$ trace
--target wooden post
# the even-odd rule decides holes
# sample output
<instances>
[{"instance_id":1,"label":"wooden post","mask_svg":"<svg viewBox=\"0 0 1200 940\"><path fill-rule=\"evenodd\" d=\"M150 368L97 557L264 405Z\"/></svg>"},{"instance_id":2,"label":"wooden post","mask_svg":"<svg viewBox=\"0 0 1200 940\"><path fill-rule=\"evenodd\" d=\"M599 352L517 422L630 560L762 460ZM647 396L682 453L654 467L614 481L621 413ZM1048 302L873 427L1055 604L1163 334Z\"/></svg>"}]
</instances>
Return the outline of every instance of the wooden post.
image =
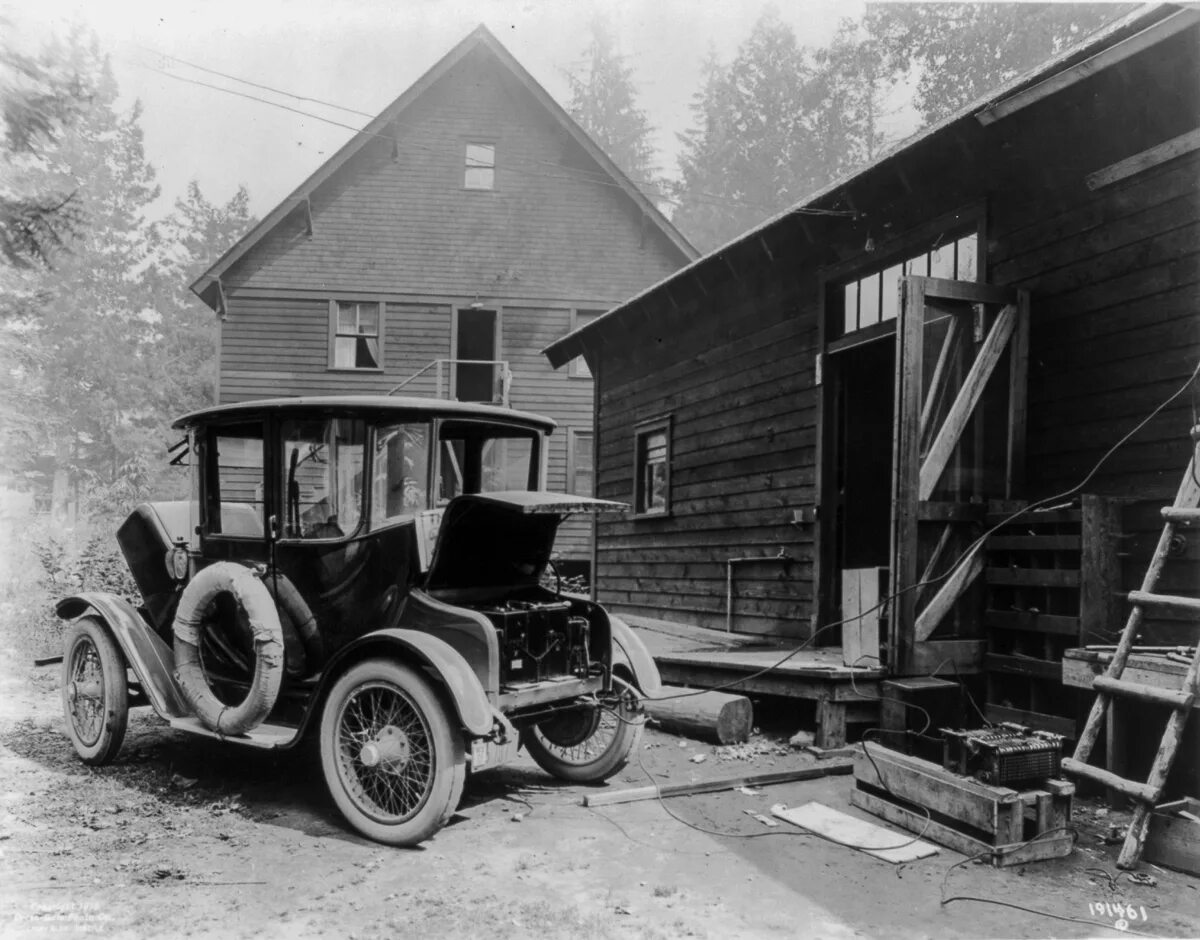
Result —
<instances>
[{"instance_id":1,"label":"wooden post","mask_svg":"<svg viewBox=\"0 0 1200 940\"><path fill-rule=\"evenodd\" d=\"M1116 594L1121 588L1121 566L1117 551L1122 531L1121 508L1118 501L1092 494L1082 496L1079 645L1106 644L1119 632L1121 624L1121 603Z\"/></svg>"}]
</instances>

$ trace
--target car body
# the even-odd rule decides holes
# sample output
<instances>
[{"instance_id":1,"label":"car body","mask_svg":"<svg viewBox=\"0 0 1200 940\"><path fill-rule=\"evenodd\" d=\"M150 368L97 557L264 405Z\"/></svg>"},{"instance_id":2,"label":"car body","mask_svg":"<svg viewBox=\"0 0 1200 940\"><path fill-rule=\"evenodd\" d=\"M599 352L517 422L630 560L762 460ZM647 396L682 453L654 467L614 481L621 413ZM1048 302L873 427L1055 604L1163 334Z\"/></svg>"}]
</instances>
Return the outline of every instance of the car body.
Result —
<instances>
[{"instance_id":1,"label":"car body","mask_svg":"<svg viewBox=\"0 0 1200 940\"><path fill-rule=\"evenodd\" d=\"M116 536L142 594L140 606L108 594L79 594L60 601L59 615L71 619L64 656L63 697L69 733L83 761L99 764L117 756L130 706L148 705L175 728L247 746L287 749L316 734L327 785L342 814L361 834L389 844L415 844L434 834L457 806L467 774L511 760L522 744L543 768L565 780L601 781L623 766L640 730L639 694L660 687L654 663L628 626L585 597L564 594L555 583L552 555L556 528L572 513L624 510L623 504L542 491L549 419L504 408L430 399L377 396L316 396L252 401L210 408L180 418L193 480L191 500L142 504L125 519Z\"/></svg>"}]
</instances>

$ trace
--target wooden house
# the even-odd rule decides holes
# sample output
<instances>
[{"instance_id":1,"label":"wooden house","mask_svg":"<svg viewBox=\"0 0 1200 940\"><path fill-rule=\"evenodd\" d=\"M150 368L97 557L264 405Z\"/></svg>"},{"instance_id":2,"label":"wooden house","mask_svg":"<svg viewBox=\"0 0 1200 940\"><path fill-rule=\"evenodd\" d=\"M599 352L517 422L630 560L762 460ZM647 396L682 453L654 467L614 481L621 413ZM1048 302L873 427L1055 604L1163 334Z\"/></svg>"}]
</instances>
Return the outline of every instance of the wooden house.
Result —
<instances>
[{"instance_id":1,"label":"wooden house","mask_svg":"<svg viewBox=\"0 0 1200 940\"><path fill-rule=\"evenodd\" d=\"M1140 583L1160 504L1171 502L1188 461L1198 384L1156 409L1185 383L1200 360L1200 11L1168 4L1144 7L641 293L545 349L556 367L583 354L598 384L597 495L634 504L627 517L601 521L596 544L598 598L618 611L789 643L844 644L842 664L874 666L896 677L988 672L990 714L1073 731L1072 707L1058 699L1064 647L1109 642L1123 619L1120 590ZM1167 573L1171 591L1195 594L1199 540L1192 538ZM973 550L977 538L1022 505L1050 498L1043 511L1021 517ZM770 672L745 687L766 692Z\"/></svg>"},{"instance_id":2,"label":"wooden house","mask_svg":"<svg viewBox=\"0 0 1200 940\"><path fill-rule=\"evenodd\" d=\"M559 422L548 453L548 485L555 490L591 492L593 383L582 360L556 374L539 353L543 346L696 257L694 249L485 27L479 26L366 126L204 273L191 288L220 316L219 401L224 402L279 395L342 392L417 394L493 402L545 414ZM590 559L589 530L582 522L569 525L559 545L567 559Z\"/></svg>"}]
</instances>

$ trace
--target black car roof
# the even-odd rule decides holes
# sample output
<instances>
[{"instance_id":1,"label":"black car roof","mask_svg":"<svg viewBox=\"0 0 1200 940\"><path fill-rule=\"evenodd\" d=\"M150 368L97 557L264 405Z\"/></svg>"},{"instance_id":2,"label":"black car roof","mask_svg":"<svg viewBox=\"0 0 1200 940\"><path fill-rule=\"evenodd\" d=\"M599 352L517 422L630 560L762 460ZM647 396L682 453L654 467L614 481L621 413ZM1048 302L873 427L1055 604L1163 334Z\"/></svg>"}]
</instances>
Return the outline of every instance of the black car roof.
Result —
<instances>
[{"instance_id":1,"label":"black car roof","mask_svg":"<svg viewBox=\"0 0 1200 940\"><path fill-rule=\"evenodd\" d=\"M172 428L185 428L228 418L253 417L268 413L306 412L323 411L381 416L396 414L443 417L480 418L524 426L549 432L557 426L554 420L543 416L493 405L470 403L451 400L405 396L367 395L328 395L324 396L302 396L252 400L210 407L185 414L173 423Z\"/></svg>"}]
</instances>

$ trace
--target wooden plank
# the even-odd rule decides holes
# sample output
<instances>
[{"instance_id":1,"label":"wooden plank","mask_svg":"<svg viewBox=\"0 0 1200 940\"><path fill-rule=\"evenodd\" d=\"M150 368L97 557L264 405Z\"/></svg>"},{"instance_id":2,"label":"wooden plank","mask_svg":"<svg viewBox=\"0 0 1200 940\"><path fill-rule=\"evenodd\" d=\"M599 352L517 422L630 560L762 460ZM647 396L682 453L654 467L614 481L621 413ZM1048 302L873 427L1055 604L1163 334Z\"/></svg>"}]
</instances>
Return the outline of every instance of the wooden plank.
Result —
<instances>
[{"instance_id":1,"label":"wooden plank","mask_svg":"<svg viewBox=\"0 0 1200 940\"><path fill-rule=\"evenodd\" d=\"M893 432L892 526L889 567L893 575L891 589L900 592L893 603L894 614L889 620L889 636L892 653L890 664L895 674L909 674L915 671L911 662L915 647L916 595L909 589L917 582L918 506L918 484L920 468L919 423L922 402L923 350L923 320L927 279L909 276L901 279L901 309L899 313Z\"/></svg>"},{"instance_id":2,"label":"wooden plank","mask_svg":"<svg viewBox=\"0 0 1200 940\"><path fill-rule=\"evenodd\" d=\"M1195 129L1089 174L1085 178L1088 188L1094 190L1107 186L1140 173L1186 154L1200 149L1200 129Z\"/></svg>"},{"instance_id":3,"label":"wooden plank","mask_svg":"<svg viewBox=\"0 0 1200 940\"><path fill-rule=\"evenodd\" d=\"M938 853L936 846L883 828L840 812L817 802L810 802L797 807L773 806L771 811L774 816L844 846L857 849L882 860L895 864L914 861Z\"/></svg>"},{"instance_id":4,"label":"wooden plank","mask_svg":"<svg viewBox=\"0 0 1200 940\"><path fill-rule=\"evenodd\" d=\"M853 772L853 764L849 761L828 761L816 766L781 772L757 773L694 783L649 786L583 795L582 805L591 807L613 805L652 799L691 795L730 789L741 786L766 786L814 779L831 775L845 775Z\"/></svg>"},{"instance_id":5,"label":"wooden plank","mask_svg":"<svg viewBox=\"0 0 1200 940\"><path fill-rule=\"evenodd\" d=\"M1081 535L992 535L987 541L987 550L992 551L1019 551L1023 552L1050 551L1075 552L1080 550L1082 542Z\"/></svg>"},{"instance_id":6,"label":"wooden plank","mask_svg":"<svg viewBox=\"0 0 1200 940\"><path fill-rule=\"evenodd\" d=\"M918 278L923 282L922 295L935 300L949 300L970 303L1001 304L1006 305L1015 304L1018 296L1016 290L1010 287L981 282L934 278Z\"/></svg>"},{"instance_id":7,"label":"wooden plank","mask_svg":"<svg viewBox=\"0 0 1200 940\"><path fill-rule=\"evenodd\" d=\"M1145 861L1200 876L1200 823L1178 814L1182 811L1200 817L1200 800L1186 798L1158 806L1151 817L1144 849Z\"/></svg>"},{"instance_id":8,"label":"wooden plank","mask_svg":"<svg viewBox=\"0 0 1200 940\"><path fill-rule=\"evenodd\" d=\"M973 522L980 521L983 516L983 507L977 504L954 502L930 501L918 501L916 512L918 521L925 522Z\"/></svg>"},{"instance_id":9,"label":"wooden plank","mask_svg":"<svg viewBox=\"0 0 1200 940\"><path fill-rule=\"evenodd\" d=\"M864 743L864 751L854 757L855 780L889 793L897 798L935 811L986 833L995 834L1000 821L997 814L997 806L1020 804L1018 791L1008 788L987 786L973 779L956 775L935 764L895 751Z\"/></svg>"},{"instance_id":10,"label":"wooden plank","mask_svg":"<svg viewBox=\"0 0 1200 940\"><path fill-rule=\"evenodd\" d=\"M942 673L951 674L956 676L974 674L981 671L983 657L986 647L986 641L973 639L926 640L915 650L911 659L914 675L930 675Z\"/></svg>"},{"instance_id":11,"label":"wooden plank","mask_svg":"<svg viewBox=\"0 0 1200 940\"><path fill-rule=\"evenodd\" d=\"M1163 41L1170 36L1189 28L1196 23L1199 15L1193 10L1185 10L1172 14L1132 36L1108 47L1081 62L1058 71L1034 85L1006 97L976 112L976 119L983 125L989 125L1076 84Z\"/></svg>"},{"instance_id":12,"label":"wooden plank","mask_svg":"<svg viewBox=\"0 0 1200 940\"><path fill-rule=\"evenodd\" d=\"M1016 568L987 567L986 572L986 579L989 584L1046 587L1074 587L1080 584L1080 570L1070 569Z\"/></svg>"},{"instance_id":13,"label":"wooden plank","mask_svg":"<svg viewBox=\"0 0 1200 940\"><path fill-rule=\"evenodd\" d=\"M949 412L921 465L919 475L919 500L929 500L967 424L977 407L984 389L1012 336L1017 318L1017 307L1010 304L1002 308L978 353Z\"/></svg>"},{"instance_id":14,"label":"wooden plank","mask_svg":"<svg viewBox=\"0 0 1200 940\"><path fill-rule=\"evenodd\" d=\"M1044 660L1029 657L987 653L984 658L984 668L991 672L1058 680L1061 675L1061 662Z\"/></svg>"},{"instance_id":15,"label":"wooden plank","mask_svg":"<svg viewBox=\"0 0 1200 940\"><path fill-rule=\"evenodd\" d=\"M962 317L956 316L950 320L929 385L919 424L919 438L923 446L926 441L932 417L939 409L948 385L947 369L952 354L956 349L962 329Z\"/></svg>"},{"instance_id":16,"label":"wooden plank","mask_svg":"<svg viewBox=\"0 0 1200 940\"><path fill-rule=\"evenodd\" d=\"M970 555L961 562L943 583L939 590L917 617L914 630L915 639L919 642L927 640L952 608L954 604L978 577L984 569L981 546L977 545Z\"/></svg>"},{"instance_id":17,"label":"wooden plank","mask_svg":"<svg viewBox=\"0 0 1200 940\"><path fill-rule=\"evenodd\" d=\"M843 569L842 574L842 637L843 663L848 666L872 666L880 664L879 629L881 616L879 608L882 568L873 567L858 569Z\"/></svg>"},{"instance_id":18,"label":"wooden plank","mask_svg":"<svg viewBox=\"0 0 1200 940\"><path fill-rule=\"evenodd\" d=\"M1026 453L1028 390L1028 360L1030 325L1030 295L1028 290L1019 290L1015 326L1010 347L1010 363L1008 412L1006 431L1007 436L1005 494L1006 498L1011 498L1023 491L1026 472Z\"/></svg>"},{"instance_id":19,"label":"wooden plank","mask_svg":"<svg viewBox=\"0 0 1200 940\"><path fill-rule=\"evenodd\" d=\"M995 722L1011 722L1054 733L1073 740L1076 733L1076 722L1072 719L1059 716L987 703L983 706L988 720Z\"/></svg>"},{"instance_id":20,"label":"wooden plank","mask_svg":"<svg viewBox=\"0 0 1200 940\"><path fill-rule=\"evenodd\" d=\"M1078 636L1080 625L1080 618L1024 611L1002 611L988 608L984 615L985 625L991 628L1010 630L1022 630L1059 635Z\"/></svg>"}]
</instances>

